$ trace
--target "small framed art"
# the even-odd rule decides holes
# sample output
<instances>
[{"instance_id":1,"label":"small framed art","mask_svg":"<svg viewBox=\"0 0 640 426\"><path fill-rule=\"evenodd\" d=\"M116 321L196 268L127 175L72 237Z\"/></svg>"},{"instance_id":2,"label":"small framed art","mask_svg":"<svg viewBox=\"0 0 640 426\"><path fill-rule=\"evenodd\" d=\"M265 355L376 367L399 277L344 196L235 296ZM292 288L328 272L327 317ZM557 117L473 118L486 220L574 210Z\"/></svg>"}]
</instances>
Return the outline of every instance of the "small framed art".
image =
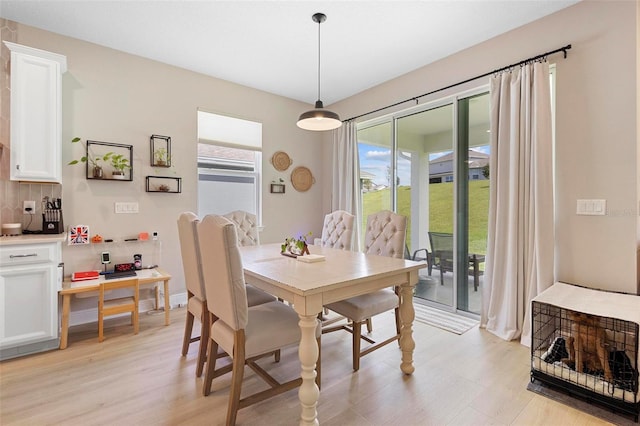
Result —
<instances>
[{"instance_id":1,"label":"small framed art","mask_svg":"<svg viewBox=\"0 0 640 426\"><path fill-rule=\"evenodd\" d=\"M280 194L284 194L285 192L285 185L283 184L273 183L271 184L270 185L270 191L271 193Z\"/></svg>"}]
</instances>

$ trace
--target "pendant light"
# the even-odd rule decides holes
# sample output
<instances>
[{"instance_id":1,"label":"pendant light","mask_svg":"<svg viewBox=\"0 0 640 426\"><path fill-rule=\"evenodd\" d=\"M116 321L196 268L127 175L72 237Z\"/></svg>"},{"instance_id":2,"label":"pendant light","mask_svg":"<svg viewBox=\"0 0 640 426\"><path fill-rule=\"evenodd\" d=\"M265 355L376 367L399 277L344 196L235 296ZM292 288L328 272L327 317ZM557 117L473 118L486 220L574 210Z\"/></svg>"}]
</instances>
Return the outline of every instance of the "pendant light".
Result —
<instances>
[{"instance_id":1,"label":"pendant light","mask_svg":"<svg viewBox=\"0 0 640 426\"><path fill-rule=\"evenodd\" d=\"M338 115L331 111L324 109L323 103L320 99L320 24L326 20L326 15L322 13L316 13L312 16L312 20L318 24L318 99L315 103L315 108L301 114L296 125L303 129L313 131L322 131L331 130L340 127L342 123Z\"/></svg>"}]
</instances>

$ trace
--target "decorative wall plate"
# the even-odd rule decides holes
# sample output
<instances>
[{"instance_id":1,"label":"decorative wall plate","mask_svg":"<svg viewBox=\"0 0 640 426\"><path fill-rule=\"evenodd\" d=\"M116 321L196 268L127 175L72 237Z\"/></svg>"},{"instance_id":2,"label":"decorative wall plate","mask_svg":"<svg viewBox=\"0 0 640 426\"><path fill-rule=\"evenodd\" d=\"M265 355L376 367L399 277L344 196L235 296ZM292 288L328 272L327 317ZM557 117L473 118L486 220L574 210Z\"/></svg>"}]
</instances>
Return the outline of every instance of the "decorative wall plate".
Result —
<instances>
[{"instance_id":1,"label":"decorative wall plate","mask_svg":"<svg viewBox=\"0 0 640 426\"><path fill-rule=\"evenodd\" d=\"M278 151L274 153L271 159L272 164L277 171L283 171L287 170L292 163L291 159L287 153L282 151Z\"/></svg>"},{"instance_id":2,"label":"decorative wall plate","mask_svg":"<svg viewBox=\"0 0 640 426\"><path fill-rule=\"evenodd\" d=\"M308 190L312 185L315 181L311 172L307 167L299 166L294 169L291 174L291 181L293 186L296 190L300 192L304 192Z\"/></svg>"}]
</instances>

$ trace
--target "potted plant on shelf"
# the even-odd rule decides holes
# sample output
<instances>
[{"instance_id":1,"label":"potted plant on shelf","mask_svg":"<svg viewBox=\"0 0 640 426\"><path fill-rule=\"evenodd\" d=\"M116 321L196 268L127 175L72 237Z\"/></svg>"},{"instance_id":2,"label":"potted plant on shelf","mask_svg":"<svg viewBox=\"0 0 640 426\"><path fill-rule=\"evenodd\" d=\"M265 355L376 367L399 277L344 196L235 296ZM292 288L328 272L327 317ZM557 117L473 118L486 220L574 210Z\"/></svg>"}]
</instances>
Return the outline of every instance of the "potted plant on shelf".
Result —
<instances>
[{"instance_id":1,"label":"potted plant on shelf","mask_svg":"<svg viewBox=\"0 0 640 426\"><path fill-rule=\"evenodd\" d=\"M131 165L129 164L129 160L125 158L122 154L115 154L111 152L102 157L105 160L109 159L114 170L112 172L112 178L114 179L125 180L125 170L131 169Z\"/></svg>"},{"instance_id":2,"label":"potted plant on shelf","mask_svg":"<svg viewBox=\"0 0 640 426\"><path fill-rule=\"evenodd\" d=\"M103 179L103 171L102 166L97 162L104 160L106 161L111 153L108 153L103 156L93 156L89 153L88 155L82 157L78 160L73 160L68 163L68 165L74 165L80 163L89 163L92 167L91 175L96 179ZM72 143L78 143L82 138L76 137L71 140Z\"/></svg>"},{"instance_id":3,"label":"potted plant on shelf","mask_svg":"<svg viewBox=\"0 0 640 426\"><path fill-rule=\"evenodd\" d=\"M153 165L158 166L167 167L169 164L171 159L169 154L166 148L162 147L157 149L154 152L155 164Z\"/></svg>"}]
</instances>

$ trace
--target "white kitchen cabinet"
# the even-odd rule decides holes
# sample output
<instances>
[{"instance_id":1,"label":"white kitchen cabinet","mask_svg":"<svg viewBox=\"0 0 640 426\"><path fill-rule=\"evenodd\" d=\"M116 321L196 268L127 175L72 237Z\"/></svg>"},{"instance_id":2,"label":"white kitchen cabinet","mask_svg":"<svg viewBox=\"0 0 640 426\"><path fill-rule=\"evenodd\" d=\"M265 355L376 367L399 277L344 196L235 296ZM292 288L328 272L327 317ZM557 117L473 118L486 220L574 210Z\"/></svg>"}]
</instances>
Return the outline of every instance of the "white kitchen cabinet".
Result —
<instances>
[{"instance_id":1,"label":"white kitchen cabinet","mask_svg":"<svg viewBox=\"0 0 640 426\"><path fill-rule=\"evenodd\" d=\"M11 141L10 172L10 180L61 183L61 150L61 129L62 73L66 72L66 56L4 41L5 45L11 50L11 64L10 137Z\"/></svg>"},{"instance_id":2,"label":"white kitchen cabinet","mask_svg":"<svg viewBox=\"0 0 640 426\"><path fill-rule=\"evenodd\" d=\"M0 248L0 360L56 348L59 344L58 335L58 291L61 286L61 278L59 272L60 255L61 251L60 242L51 243L4 245Z\"/></svg>"}]
</instances>

